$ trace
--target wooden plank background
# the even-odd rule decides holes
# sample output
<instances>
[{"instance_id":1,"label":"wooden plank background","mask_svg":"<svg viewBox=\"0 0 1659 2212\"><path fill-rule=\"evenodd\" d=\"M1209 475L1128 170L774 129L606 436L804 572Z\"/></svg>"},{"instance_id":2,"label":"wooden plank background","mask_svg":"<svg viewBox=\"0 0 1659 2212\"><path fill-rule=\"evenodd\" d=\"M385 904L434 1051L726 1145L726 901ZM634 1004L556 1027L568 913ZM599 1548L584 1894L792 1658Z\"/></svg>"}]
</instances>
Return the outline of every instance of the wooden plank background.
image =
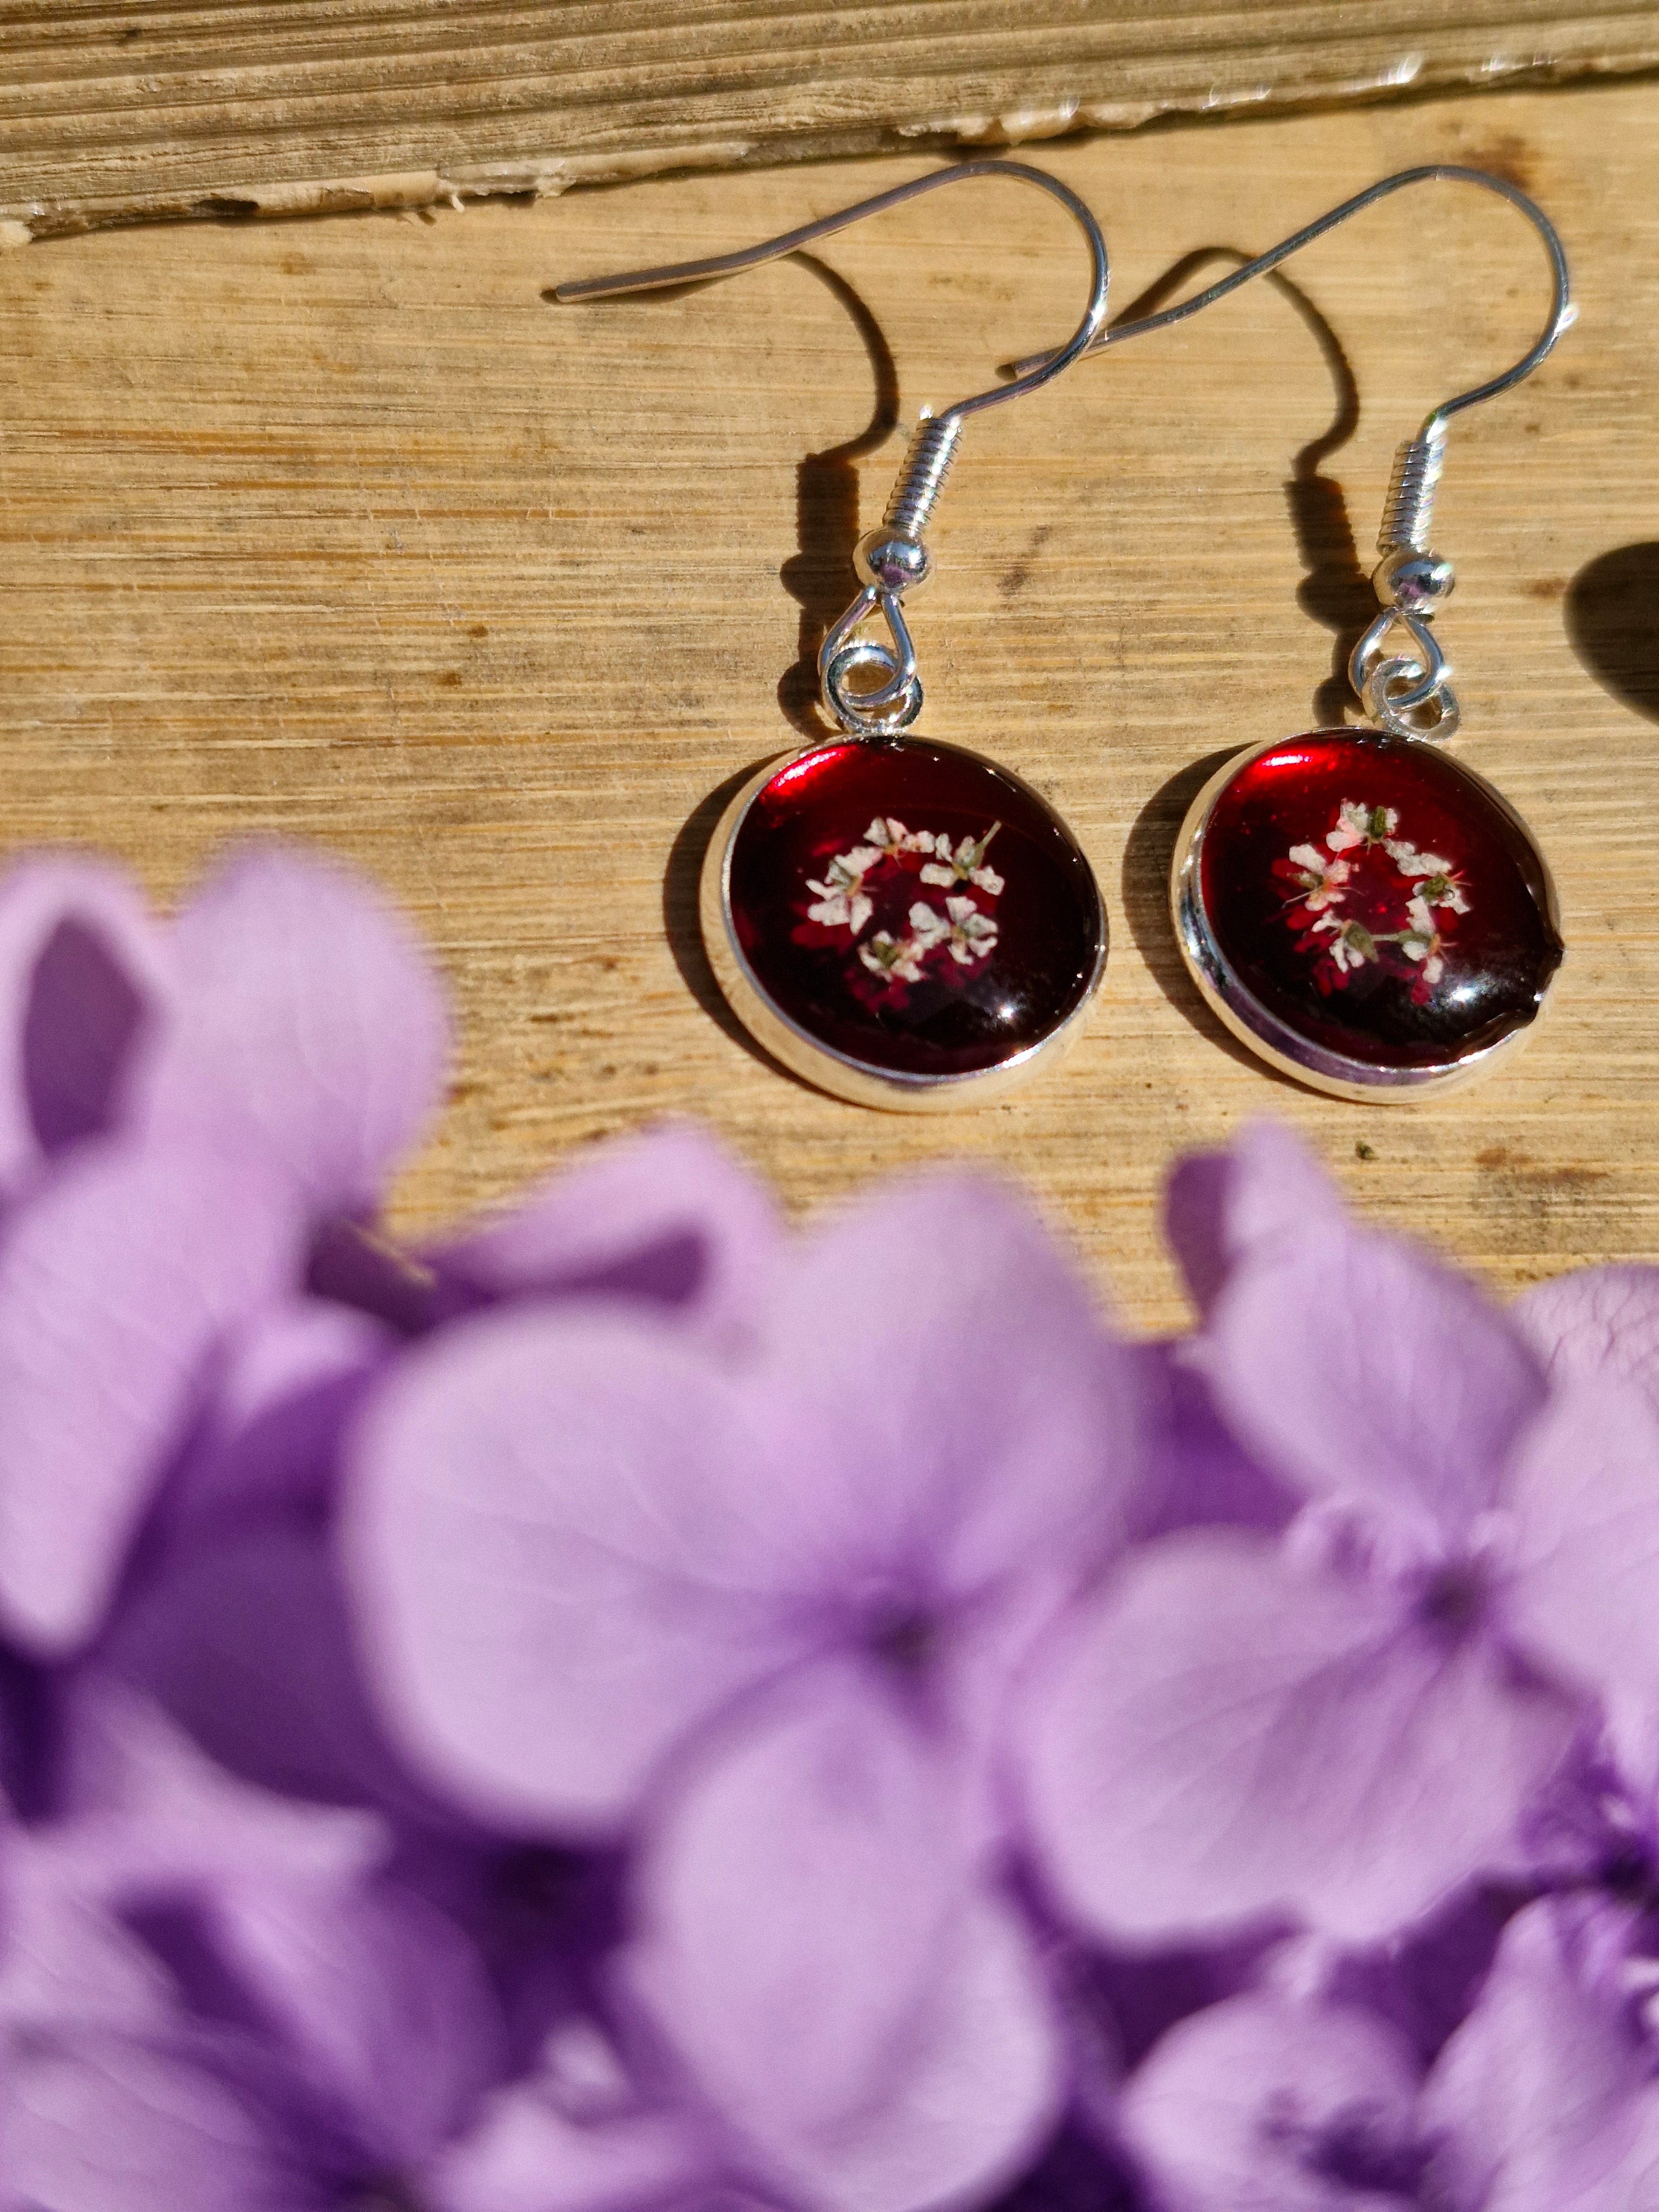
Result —
<instances>
[{"instance_id":1,"label":"wooden plank background","mask_svg":"<svg viewBox=\"0 0 1659 2212\"><path fill-rule=\"evenodd\" d=\"M504 1194L588 1139L674 1110L700 1113L800 1208L942 1152L1024 1176L1142 1327L1182 1310L1157 1224L1157 1191L1170 1156L1273 1112L1307 1133L1369 1212L1437 1237L1504 1290L1580 1261L1656 1251L1659 830L1659 90L1603 84L1062 143L1042 157L1100 209L1114 243L1120 310L1206 249L1258 249L1338 197L1404 163L1451 156L1519 178L1555 213L1573 257L1583 319L1534 383L1456 425L1437 533L1461 579L1443 623L1465 710L1462 749L1527 812L1555 862L1572 952L1542 1034L1491 1086L1412 1109L1358 1108L1304 1094L1230 1049L1183 979L1166 921L1166 858L1186 799L1218 753L1329 717L1341 697L1332 674L1372 605L1364 578L1393 447L1432 401L1522 349L1542 313L1542 260L1527 229L1497 202L1440 187L1396 200L1219 309L973 422L939 520L937 580L914 609L934 734L992 751L1051 795L1081 834L1108 894L1115 942L1093 1027L1065 1068L1004 1108L921 1123L832 1103L763 1066L721 1013L697 946L693 896L702 840L732 778L796 739L819 628L846 603L851 541L885 500L906 420L987 381L990 365L1069 328L1084 282L1081 249L1058 210L1011 185L969 184L724 288L577 310L544 298L558 277L736 245L918 172L918 157L651 181L542 202L297 223L172 225L68 238L0 256L0 834L8 848L67 841L114 848L170 899L229 836L266 830L317 840L368 868L415 914L454 988L461 1048L448 1115L398 1192L398 1221L416 1229Z\"/></svg>"},{"instance_id":2,"label":"wooden plank background","mask_svg":"<svg viewBox=\"0 0 1659 2212\"><path fill-rule=\"evenodd\" d=\"M1588 9L1537 0L0 0L0 220L40 234L143 216L238 207L281 211L434 202L452 195L544 191L681 166L715 167L936 143L998 143L1097 125L1571 73L1638 70L1659 64L1659 19L1650 0L1600 0Z\"/></svg>"}]
</instances>

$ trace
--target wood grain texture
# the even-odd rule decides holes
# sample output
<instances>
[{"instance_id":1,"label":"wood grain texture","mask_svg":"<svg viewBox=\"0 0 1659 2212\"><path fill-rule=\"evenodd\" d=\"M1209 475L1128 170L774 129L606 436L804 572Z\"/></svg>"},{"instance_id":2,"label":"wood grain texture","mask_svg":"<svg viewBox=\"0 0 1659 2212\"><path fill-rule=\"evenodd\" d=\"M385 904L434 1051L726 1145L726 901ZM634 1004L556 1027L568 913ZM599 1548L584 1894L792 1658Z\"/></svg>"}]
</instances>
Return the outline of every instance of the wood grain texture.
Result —
<instances>
[{"instance_id":1,"label":"wood grain texture","mask_svg":"<svg viewBox=\"0 0 1659 2212\"><path fill-rule=\"evenodd\" d=\"M1659 18L1649 0L1602 0L1585 9L1553 0L0 0L0 217L17 237L148 216L420 204L483 193L558 191L573 182L925 144L1000 143L1152 118L1659 64Z\"/></svg>"},{"instance_id":2,"label":"wood grain texture","mask_svg":"<svg viewBox=\"0 0 1659 2212\"><path fill-rule=\"evenodd\" d=\"M1443 623L1465 711L1460 749L1520 805L1555 863L1572 952L1538 1039L1487 1087L1408 1109L1348 1107L1294 1090L1228 1047L1185 980L1170 935L1164 879L1177 819L1206 765L1227 749L1330 718L1341 658L1373 605L1363 577L1395 444L1435 400L1521 350L1541 315L1542 257L1498 203L1441 186L1395 200L1217 310L973 422L938 520L936 581L914 607L933 735L991 751L1054 798L1086 843L1109 902L1115 941L1093 1026L1063 1069L1007 1106L923 1123L834 1103L765 1066L724 1018L696 942L694 884L708 830L732 779L797 740L818 631L847 601L852 539L884 503L902 444L893 421L979 387L992 364L1069 328L1085 277L1076 236L1040 196L979 181L721 288L580 309L544 300L554 279L742 243L917 172L912 159L653 182L556 201L277 226L173 226L63 240L0 257L0 734L6 848L68 842L115 848L168 901L234 836L264 831L313 839L373 872L427 932L454 992L460 1044L448 1113L398 1191L398 1220L416 1227L505 1195L589 1139L673 1111L700 1114L800 1208L940 1153L1024 1176L1142 1327L1182 1310L1157 1217L1168 1161L1269 1112L1305 1132L1369 1213L1437 1237L1499 1288L1659 1243L1659 413L1651 335L1659 309L1659 91L1601 86L1056 145L1044 158L1101 210L1115 248L1119 310L1205 249L1258 249L1333 199L1404 163L1447 156L1506 168L1555 213L1573 257L1583 321L1532 384L1456 425L1437 532L1461 579Z\"/></svg>"}]
</instances>

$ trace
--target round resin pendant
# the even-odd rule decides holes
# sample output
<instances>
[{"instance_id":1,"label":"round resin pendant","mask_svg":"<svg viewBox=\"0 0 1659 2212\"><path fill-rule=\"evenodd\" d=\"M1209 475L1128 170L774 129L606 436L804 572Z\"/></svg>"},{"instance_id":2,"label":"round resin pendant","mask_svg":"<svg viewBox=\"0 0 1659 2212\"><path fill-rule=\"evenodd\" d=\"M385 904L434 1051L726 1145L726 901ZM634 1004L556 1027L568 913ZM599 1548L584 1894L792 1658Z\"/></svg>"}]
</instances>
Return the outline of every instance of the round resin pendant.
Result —
<instances>
[{"instance_id":1,"label":"round resin pendant","mask_svg":"<svg viewBox=\"0 0 1659 2212\"><path fill-rule=\"evenodd\" d=\"M849 738L769 763L738 794L714 834L702 875L703 939L720 987L747 1028L780 1060L818 1087L860 1103L913 1111L988 1102L1070 1043L1104 970L1107 918L1090 865L1055 811L1016 776L969 751L915 738L884 744Z\"/></svg>"},{"instance_id":2,"label":"round resin pendant","mask_svg":"<svg viewBox=\"0 0 1659 2212\"><path fill-rule=\"evenodd\" d=\"M1519 815L1476 773L1429 743L1365 728L1340 728L1271 743L1225 766L1197 797L1178 842L1170 884L1177 938L1200 991L1227 1025L1266 1060L1316 1088L1352 1099L1401 1099L1470 1078L1525 1039L1563 956L1556 894L1543 856Z\"/></svg>"}]
</instances>

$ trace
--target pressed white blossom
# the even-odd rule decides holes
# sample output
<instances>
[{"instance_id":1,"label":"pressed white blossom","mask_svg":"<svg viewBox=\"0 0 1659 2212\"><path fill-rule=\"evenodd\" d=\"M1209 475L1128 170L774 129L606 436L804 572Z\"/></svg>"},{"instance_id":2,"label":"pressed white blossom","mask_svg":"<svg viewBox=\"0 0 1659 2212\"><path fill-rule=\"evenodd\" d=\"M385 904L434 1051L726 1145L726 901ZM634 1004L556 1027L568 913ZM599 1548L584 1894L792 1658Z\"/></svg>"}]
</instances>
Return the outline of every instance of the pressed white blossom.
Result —
<instances>
[{"instance_id":1,"label":"pressed white blossom","mask_svg":"<svg viewBox=\"0 0 1659 2212\"><path fill-rule=\"evenodd\" d=\"M988 956L995 949L998 935L997 922L982 912L969 897L953 896L947 900L949 951L953 959L966 967Z\"/></svg>"},{"instance_id":2,"label":"pressed white blossom","mask_svg":"<svg viewBox=\"0 0 1659 2212\"><path fill-rule=\"evenodd\" d=\"M1301 844L1291 848L1288 858L1297 869L1308 911L1316 913L1340 902L1342 888L1351 874L1350 863L1339 858L1328 858L1310 844Z\"/></svg>"},{"instance_id":3,"label":"pressed white blossom","mask_svg":"<svg viewBox=\"0 0 1659 2212\"><path fill-rule=\"evenodd\" d=\"M1377 958L1376 942L1371 933L1358 921L1341 921L1328 913L1312 926L1315 933L1328 933L1331 935L1330 955L1339 970L1346 973Z\"/></svg>"},{"instance_id":4,"label":"pressed white blossom","mask_svg":"<svg viewBox=\"0 0 1659 2212\"><path fill-rule=\"evenodd\" d=\"M902 823L893 817L878 817L872 820L866 833L866 842L880 852L891 854L911 851L933 851L935 841L928 832L910 832Z\"/></svg>"},{"instance_id":5,"label":"pressed white blossom","mask_svg":"<svg viewBox=\"0 0 1659 2212\"><path fill-rule=\"evenodd\" d=\"M926 902L918 901L910 907L908 916L910 927L915 940L923 950L930 949L950 934L951 925ZM952 908L962 902L951 901L947 903Z\"/></svg>"},{"instance_id":6,"label":"pressed white blossom","mask_svg":"<svg viewBox=\"0 0 1659 2212\"><path fill-rule=\"evenodd\" d=\"M1386 840L1385 848L1403 876L1417 880L1418 894L1431 906L1446 906L1461 914L1470 910L1462 889L1462 878L1448 860L1434 854L1423 853L1406 840Z\"/></svg>"},{"instance_id":7,"label":"pressed white blossom","mask_svg":"<svg viewBox=\"0 0 1659 2212\"><path fill-rule=\"evenodd\" d=\"M1443 943L1429 905L1422 896L1413 896L1407 908L1410 927L1398 940L1407 957L1423 964L1423 981L1431 986L1438 982L1444 970Z\"/></svg>"},{"instance_id":8,"label":"pressed white blossom","mask_svg":"<svg viewBox=\"0 0 1659 2212\"><path fill-rule=\"evenodd\" d=\"M913 937L896 939L884 930L859 947L859 958L867 969L888 981L919 981L921 976L921 958L927 948Z\"/></svg>"},{"instance_id":9,"label":"pressed white blossom","mask_svg":"<svg viewBox=\"0 0 1659 2212\"><path fill-rule=\"evenodd\" d=\"M828 927L847 927L856 939L875 914L878 902L899 889L909 878L908 854L928 856L919 872L921 881L965 893L969 885L990 899L1002 893L1004 879L985 864L986 851L1002 825L994 823L981 838L964 837L954 844L945 833L911 830L895 817L877 817L870 824L864 842L835 858L820 880L807 882L817 900L806 908L810 919ZM945 954L959 966L972 967L988 958L997 945L998 925L969 896L959 895L947 898L945 915L920 898L909 906L905 930L878 929L856 948L863 968L890 982L919 982L932 955L934 967Z\"/></svg>"},{"instance_id":10,"label":"pressed white blossom","mask_svg":"<svg viewBox=\"0 0 1659 2212\"><path fill-rule=\"evenodd\" d=\"M1421 860L1435 861L1433 866L1401 871L1417 878L1417 895L1431 907L1446 908L1462 915L1471 910L1464 891L1462 877L1445 862L1435 860L1434 856L1419 856Z\"/></svg>"},{"instance_id":11,"label":"pressed white blossom","mask_svg":"<svg viewBox=\"0 0 1659 2212\"><path fill-rule=\"evenodd\" d=\"M818 894L818 902L807 908L809 918L827 927L848 926L855 937L871 916L874 905L864 888L865 877L882 855L874 847L860 846L832 860L823 882L808 878L808 889Z\"/></svg>"},{"instance_id":12,"label":"pressed white blossom","mask_svg":"<svg viewBox=\"0 0 1659 2212\"><path fill-rule=\"evenodd\" d=\"M1391 838L1384 841L1384 848L1394 860L1402 873L1410 876L1431 876L1445 872L1449 864L1434 854L1421 853L1409 840Z\"/></svg>"},{"instance_id":13,"label":"pressed white blossom","mask_svg":"<svg viewBox=\"0 0 1659 2212\"><path fill-rule=\"evenodd\" d=\"M1397 811L1344 800L1340 806L1338 824L1327 834L1326 843L1332 851L1340 853L1369 843L1385 842L1398 826Z\"/></svg>"},{"instance_id":14,"label":"pressed white blossom","mask_svg":"<svg viewBox=\"0 0 1659 2212\"><path fill-rule=\"evenodd\" d=\"M933 840L932 848L937 857L921 868L921 878L924 883L947 888L963 883L971 884L992 896L1000 896L1005 881L995 871L984 865L986 850L1002 825L996 822L981 840L964 837L953 848L948 837L941 833Z\"/></svg>"}]
</instances>

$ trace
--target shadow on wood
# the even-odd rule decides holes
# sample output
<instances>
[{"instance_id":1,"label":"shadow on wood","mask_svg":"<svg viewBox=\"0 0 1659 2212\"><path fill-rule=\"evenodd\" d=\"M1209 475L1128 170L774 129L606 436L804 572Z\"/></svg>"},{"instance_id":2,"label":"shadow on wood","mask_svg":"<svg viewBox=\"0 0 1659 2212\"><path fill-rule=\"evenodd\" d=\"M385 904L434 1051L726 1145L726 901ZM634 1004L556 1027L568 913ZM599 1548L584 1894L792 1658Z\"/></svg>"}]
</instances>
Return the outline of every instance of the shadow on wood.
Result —
<instances>
[{"instance_id":1,"label":"shadow on wood","mask_svg":"<svg viewBox=\"0 0 1659 2212\"><path fill-rule=\"evenodd\" d=\"M1566 594L1565 615L1568 637L1579 659L1601 686L1622 702L1651 720L1659 720L1659 542L1639 542L1616 548L1589 561L1574 577Z\"/></svg>"},{"instance_id":2,"label":"shadow on wood","mask_svg":"<svg viewBox=\"0 0 1659 2212\"><path fill-rule=\"evenodd\" d=\"M1126 843L1120 879L1124 921L1152 976L1171 1006L1208 1042L1267 1079L1291 1090L1298 1086L1255 1058L1213 1013L1193 982L1177 945L1170 910L1170 877L1176 842L1190 806L1205 784L1226 762L1238 757L1238 749L1228 747L1191 763L1164 781L1136 816Z\"/></svg>"},{"instance_id":3,"label":"shadow on wood","mask_svg":"<svg viewBox=\"0 0 1659 2212\"><path fill-rule=\"evenodd\" d=\"M1333 327L1309 295L1281 270L1274 270L1263 280L1288 301L1316 342L1333 378L1338 403L1330 426L1297 451L1285 490L1298 548L1308 573L1297 592L1297 604L1334 634L1332 671L1314 691L1313 711L1316 726L1334 725L1352 699L1346 669L1352 650L1378 611L1375 593L1360 561L1342 485L1321 472L1321 465L1351 439L1360 420L1359 393L1351 364ZM1158 312L1178 292L1216 260L1241 264L1255 257L1243 249L1213 244L1185 253L1111 319L1114 329Z\"/></svg>"},{"instance_id":4,"label":"shadow on wood","mask_svg":"<svg viewBox=\"0 0 1659 2212\"><path fill-rule=\"evenodd\" d=\"M789 258L817 276L846 309L867 352L876 383L875 407L867 428L840 445L804 456L798 471L798 552L782 565L780 580L801 608L798 661L781 678L777 694L779 704L789 723L811 740L831 734L819 708L818 653L825 635L859 589L852 560L860 530L857 460L883 446L899 422L899 390L896 363L878 324L864 300L842 276L814 256L802 252Z\"/></svg>"},{"instance_id":5,"label":"shadow on wood","mask_svg":"<svg viewBox=\"0 0 1659 2212\"><path fill-rule=\"evenodd\" d=\"M683 981L700 1007L727 1036L744 1047L763 1066L792 1083L799 1080L767 1054L738 1020L717 983L702 941L700 913L701 879L709 843L725 811L741 788L773 755L750 761L701 801L677 834L665 872L661 907L665 934Z\"/></svg>"}]
</instances>

